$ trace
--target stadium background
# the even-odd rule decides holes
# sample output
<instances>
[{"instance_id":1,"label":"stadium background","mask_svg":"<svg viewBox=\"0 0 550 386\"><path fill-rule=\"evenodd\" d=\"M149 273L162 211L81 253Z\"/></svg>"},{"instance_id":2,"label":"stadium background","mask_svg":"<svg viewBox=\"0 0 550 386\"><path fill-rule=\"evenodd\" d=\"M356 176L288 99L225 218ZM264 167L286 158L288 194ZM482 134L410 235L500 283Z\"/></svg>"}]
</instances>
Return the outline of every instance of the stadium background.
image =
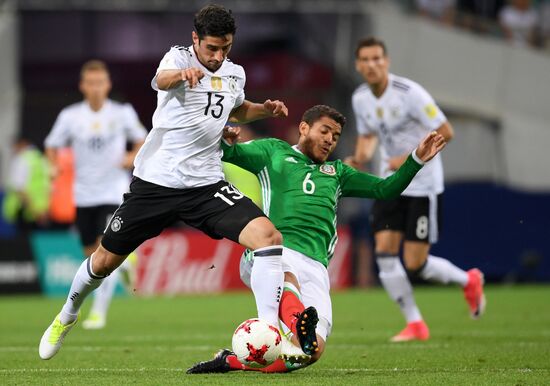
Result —
<instances>
[{"instance_id":1,"label":"stadium background","mask_svg":"<svg viewBox=\"0 0 550 386\"><path fill-rule=\"evenodd\" d=\"M427 88L447 114L456 130L456 139L443 151L446 179L443 233L434 251L463 267L480 266L490 281L550 281L550 156L546 148L550 142L550 76L550 55L547 48L516 47L507 43L489 20L492 33L480 33L422 17L408 1L219 1L234 11L239 29L230 57L247 69L247 98L254 100L276 97L286 102L291 115L285 120L268 120L249 125L256 136L277 136L294 142L298 120L305 108L317 103L331 104L350 117L335 156L344 157L353 151L355 132L349 97L360 81L354 70L354 51L357 39L374 33L387 41L393 72L414 79ZM86 59L101 58L109 64L113 82L112 99L131 102L148 130L157 97L148 84L162 56L172 44L189 45L194 12L203 5L203 1L137 0L60 0L40 1L0 1L0 180L4 181L12 154L10 145L19 132L40 146L62 107L81 99L77 86L80 66ZM229 259L237 259L241 251L226 242L215 243L186 229L170 232L141 251L141 293L209 292L237 288L240 284L226 281L221 267L236 267ZM0 227L0 288L1 292L42 291L52 294L64 294L79 261L78 240L71 234L34 234L29 240L20 238L6 223ZM368 232L368 202L347 198L341 205L339 219L342 225L341 264L334 264L336 286L369 285L375 283ZM178 269L168 270L170 260ZM179 252L189 245L185 257ZM207 270L213 263L217 270Z\"/></svg>"}]
</instances>

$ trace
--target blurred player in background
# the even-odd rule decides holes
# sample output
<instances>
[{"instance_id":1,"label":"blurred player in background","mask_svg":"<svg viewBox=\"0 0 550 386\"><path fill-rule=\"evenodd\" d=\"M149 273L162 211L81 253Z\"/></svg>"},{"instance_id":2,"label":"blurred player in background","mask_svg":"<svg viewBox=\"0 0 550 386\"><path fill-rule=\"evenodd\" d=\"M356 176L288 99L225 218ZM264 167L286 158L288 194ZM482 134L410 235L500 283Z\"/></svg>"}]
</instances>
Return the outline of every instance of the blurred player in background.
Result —
<instances>
[{"instance_id":1,"label":"blurred player in background","mask_svg":"<svg viewBox=\"0 0 550 386\"><path fill-rule=\"evenodd\" d=\"M316 330L316 341L311 341L311 357L310 361L304 364L296 364L280 359L260 371L267 372L287 372L313 363L318 360L324 351L326 341L332 327L332 308L330 296L330 284L327 267L333 255L337 241L337 208L340 197L365 197L381 199L395 198L404 190L424 164L434 157L446 144L441 134L430 133L409 153L396 173L384 179L361 172L339 161L327 161L330 154L334 151L346 121L344 116L330 106L318 105L306 110L299 126L300 137L297 145L293 146L281 140L271 138L230 145L225 142L222 146L224 153L223 159L255 174L259 179L262 189L263 209L283 235L286 252L283 256L283 269L285 273L285 283L279 310L279 318L292 332L294 337L304 334L297 316L307 307L313 307L318 311L319 321ZM259 370L245 367L230 350L221 350L213 360L199 363L189 369L188 373L226 372L233 370ZM248 253L241 260L241 279L250 287L250 274L255 262ZM229 142L230 133L237 134L232 127L226 137Z\"/></svg>"},{"instance_id":2,"label":"blurred player in background","mask_svg":"<svg viewBox=\"0 0 550 386\"><path fill-rule=\"evenodd\" d=\"M46 153L52 165L57 165L58 150L68 145L73 148L75 170L74 189L74 199L77 210L76 223L84 249L84 256L88 256L98 247L102 234L113 214L122 201L123 194L127 192L130 179L130 172L136 155L144 140L147 133L131 105L118 103L108 98L111 87L110 75L107 67L102 61L92 60L84 64L81 71L79 88L84 97L84 101L68 106L62 110L45 141ZM83 327L91 329L104 328L106 321L107 311L118 280L119 269L110 275L96 292L89 318L83 322ZM132 267L128 263L120 267L128 277ZM127 151L127 141L132 143L131 151Z\"/></svg>"},{"instance_id":3,"label":"blurred player in background","mask_svg":"<svg viewBox=\"0 0 550 386\"><path fill-rule=\"evenodd\" d=\"M191 47L174 46L162 59L151 84L157 92L158 103L153 118L153 128L136 158L133 180L121 206L117 209L106 230L99 247L81 266L75 276L65 305L45 332L40 343L39 354L42 359L50 359L58 352L66 335L77 322L79 310L84 299L144 241L161 233L163 229L180 220L217 239L227 238L252 250L255 257L255 266L251 280L259 317L274 325L278 323L279 299L283 284L282 258L282 236L258 207L223 178L220 142L226 121L247 122L269 117L287 117L288 111L283 102L267 100L263 103L252 103L244 98L245 73L242 67L231 62L227 57L231 49L236 28L232 12L218 5L207 5L195 15Z\"/></svg>"},{"instance_id":4,"label":"blurred player in background","mask_svg":"<svg viewBox=\"0 0 550 386\"><path fill-rule=\"evenodd\" d=\"M395 342L414 340L425 340L429 338L429 330L415 302L411 285L399 257L400 248L403 241L403 257L407 271L411 275L445 284L454 283L462 286L472 318L478 318L484 310L483 275L478 269L462 270L446 259L429 254L431 244L437 241L441 218L441 205L443 189L443 171L441 159L438 154L431 163L421 170L400 197L389 201L376 201L372 210L372 224L375 235L375 251L380 281L392 299L398 303L407 322L406 328L391 339ZM351 166L359 167L372 158L379 139L381 155L380 176L390 176L407 158L409 153L426 133L435 130L449 142L454 135L452 127L431 96L418 84L408 79L389 73L389 61L385 45L381 40L371 37L359 42L356 52L356 69L366 81L354 91L352 99L358 134L355 154L346 160Z\"/></svg>"}]
</instances>

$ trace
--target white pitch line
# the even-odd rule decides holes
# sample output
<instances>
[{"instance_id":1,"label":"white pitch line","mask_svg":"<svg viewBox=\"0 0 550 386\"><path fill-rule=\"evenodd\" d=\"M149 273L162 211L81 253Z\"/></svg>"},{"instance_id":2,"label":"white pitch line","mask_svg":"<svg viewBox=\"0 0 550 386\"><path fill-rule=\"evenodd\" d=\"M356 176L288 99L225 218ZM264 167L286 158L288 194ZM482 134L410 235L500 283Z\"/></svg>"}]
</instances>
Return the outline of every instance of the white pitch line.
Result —
<instances>
[{"instance_id":1,"label":"white pitch line","mask_svg":"<svg viewBox=\"0 0 550 386\"><path fill-rule=\"evenodd\" d=\"M141 349L138 347L126 346L81 346L67 345L63 347L63 351L84 351L88 352L109 351L137 350ZM212 345L212 346L203 345L199 346L157 346L142 348L143 349L159 351L203 351L214 350L220 347ZM0 352L18 352L37 351L37 347L33 346L6 346L4 347L0 347Z\"/></svg>"},{"instance_id":2,"label":"white pitch line","mask_svg":"<svg viewBox=\"0 0 550 386\"><path fill-rule=\"evenodd\" d=\"M53 372L51 373L70 372L136 372L159 371L167 371L174 372L185 371L181 368L56 368L52 369L46 368L22 368L20 369L0 369L0 373L22 373L29 372L42 373L46 373Z\"/></svg>"},{"instance_id":3,"label":"white pitch line","mask_svg":"<svg viewBox=\"0 0 550 386\"><path fill-rule=\"evenodd\" d=\"M0 369L0 374L33 373L39 373L86 372L160 372L184 372L183 368L52 368L21 368L17 369ZM549 369L512 368L511 368L434 368L433 372L457 373L472 372L478 373L491 372L516 372L525 373L538 372L545 373L550 372ZM423 371L423 369L413 368L374 369L362 368L317 368L316 371L331 372L357 372L380 373L391 373L406 372Z\"/></svg>"}]
</instances>

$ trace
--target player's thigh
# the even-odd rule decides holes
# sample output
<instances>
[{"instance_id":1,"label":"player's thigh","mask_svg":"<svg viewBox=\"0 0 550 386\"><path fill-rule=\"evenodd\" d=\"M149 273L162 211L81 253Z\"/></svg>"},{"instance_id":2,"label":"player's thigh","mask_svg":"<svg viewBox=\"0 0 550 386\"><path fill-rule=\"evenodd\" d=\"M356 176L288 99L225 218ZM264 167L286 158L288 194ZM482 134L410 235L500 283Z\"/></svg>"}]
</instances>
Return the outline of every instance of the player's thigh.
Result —
<instances>
[{"instance_id":1,"label":"player's thigh","mask_svg":"<svg viewBox=\"0 0 550 386\"><path fill-rule=\"evenodd\" d=\"M412 241L430 244L430 239L431 221L434 221L433 217L430 212L430 199L427 197L407 197L407 213L405 235L405 241Z\"/></svg>"},{"instance_id":2,"label":"player's thigh","mask_svg":"<svg viewBox=\"0 0 550 386\"><path fill-rule=\"evenodd\" d=\"M377 253L398 253L402 236L405 231L406 223L406 207L402 196L391 200L376 200L373 205L371 213L371 223L372 229L375 235L376 249Z\"/></svg>"},{"instance_id":3,"label":"player's thigh","mask_svg":"<svg viewBox=\"0 0 550 386\"><path fill-rule=\"evenodd\" d=\"M253 250L273 245L278 245L282 244L283 240L282 236L279 232L267 217L257 217L248 222L239 234L239 243L244 246Z\"/></svg>"},{"instance_id":4,"label":"player's thigh","mask_svg":"<svg viewBox=\"0 0 550 386\"><path fill-rule=\"evenodd\" d=\"M325 341L330 334L332 329L332 304L330 296L330 282L328 272L326 268L321 263L304 256L301 260L298 278L300 283L300 292L302 297L302 301L305 307L314 306L319 314L319 320L316 331L319 336Z\"/></svg>"},{"instance_id":5,"label":"player's thigh","mask_svg":"<svg viewBox=\"0 0 550 386\"><path fill-rule=\"evenodd\" d=\"M133 251L146 240L158 235L167 227L177 221L177 207L180 199L178 190L163 187L135 178L130 185L130 192L125 194L123 202L114 213L105 230L101 245L110 252L117 255L127 255Z\"/></svg>"},{"instance_id":6,"label":"player's thigh","mask_svg":"<svg viewBox=\"0 0 550 386\"><path fill-rule=\"evenodd\" d=\"M95 227L97 236L102 236L109 223L115 212L118 209L119 205L102 205L97 207L98 209L95 218Z\"/></svg>"},{"instance_id":7,"label":"player's thigh","mask_svg":"<svg viewBox=\"0 0 550 386\"><path fill-rule=\"evenodd\" d=\"M207 234L214 239L226 238L238 243L242 242L245 247L252 249L277 244L266 242L275 238L279 233L261 210L247 197L226 181L221 181L216 184L190 189L186 192L186 196L179 209L178 215L181 220ZM246 237L241 241L241 234L247 226Z\"/></svg>"}]
</instances>

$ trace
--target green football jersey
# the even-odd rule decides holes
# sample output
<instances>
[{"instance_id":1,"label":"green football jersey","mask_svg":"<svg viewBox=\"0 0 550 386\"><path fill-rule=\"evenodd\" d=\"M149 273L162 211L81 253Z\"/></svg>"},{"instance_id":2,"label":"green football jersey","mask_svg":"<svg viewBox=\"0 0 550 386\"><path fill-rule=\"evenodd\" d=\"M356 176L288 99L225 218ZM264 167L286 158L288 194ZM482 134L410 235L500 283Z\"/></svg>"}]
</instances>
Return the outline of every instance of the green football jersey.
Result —
<instances>
[{"instance_id":1,"label":"green football jersey","mask_svg":"<svg viewBox=\"0 0 550 386\"><path fill-rule=\"evenodd\" d=\"M409 157L397 172L385 179L358 171L339 160L317 164L299 151L297 147L277 139L269 138L229 146L222 141L223 161L232 163L258 176L262 190L263 210L283 236L284 246L302 253L320 262L326 266L333 255L337 240L337 206L341 196L383 199L397 198L407 186L422 166Z\"/></svg>"}]
</instances>

